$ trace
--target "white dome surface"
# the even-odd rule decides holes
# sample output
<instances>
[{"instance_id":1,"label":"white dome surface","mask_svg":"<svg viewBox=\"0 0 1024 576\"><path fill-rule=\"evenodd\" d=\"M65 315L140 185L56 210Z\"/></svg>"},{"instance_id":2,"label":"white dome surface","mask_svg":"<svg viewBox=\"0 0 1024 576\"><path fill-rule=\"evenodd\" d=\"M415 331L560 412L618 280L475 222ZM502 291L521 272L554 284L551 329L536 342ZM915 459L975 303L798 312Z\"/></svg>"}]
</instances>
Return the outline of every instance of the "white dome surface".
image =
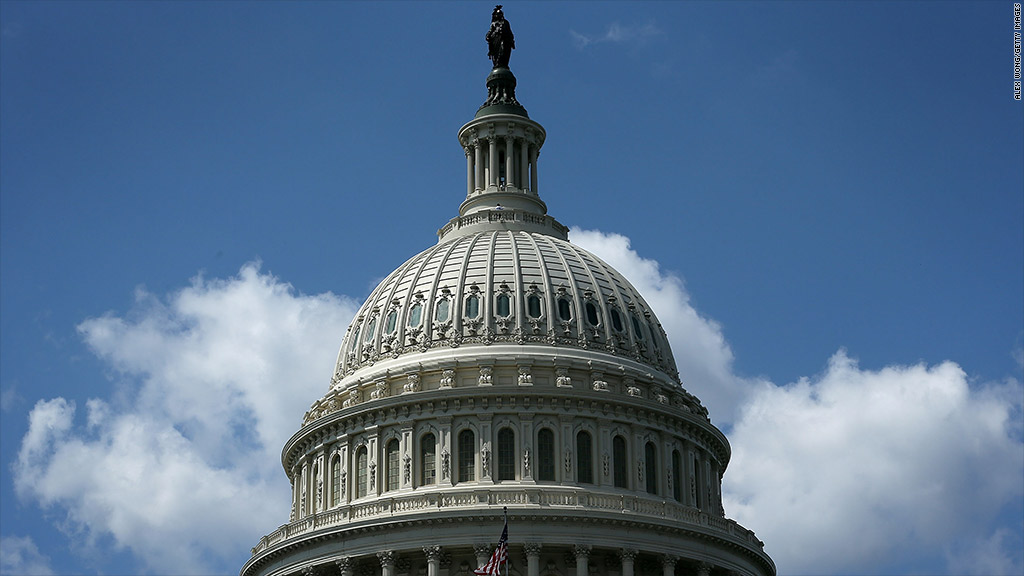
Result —
<instances>
[{"instance_id":1,"label":"white dome surface","mask_svg":"<svg viewBox=\"0 0 1024 576\"><path fill-rule=\"evenodd\" d=\"M415 255L386 278L369 295L346 333L338 359L334 384L346 388L355 372L383 361L439 349L450 356L470 355L472 347L508 343L527 347L523 354L537 354L536 347L580 349L620 356L662 373L660 380L679 380L664 329L640 293L618 272L592 254L565 240L546 234L508 229L482 231L448 240Z\"/></svg>"}]
</instances>

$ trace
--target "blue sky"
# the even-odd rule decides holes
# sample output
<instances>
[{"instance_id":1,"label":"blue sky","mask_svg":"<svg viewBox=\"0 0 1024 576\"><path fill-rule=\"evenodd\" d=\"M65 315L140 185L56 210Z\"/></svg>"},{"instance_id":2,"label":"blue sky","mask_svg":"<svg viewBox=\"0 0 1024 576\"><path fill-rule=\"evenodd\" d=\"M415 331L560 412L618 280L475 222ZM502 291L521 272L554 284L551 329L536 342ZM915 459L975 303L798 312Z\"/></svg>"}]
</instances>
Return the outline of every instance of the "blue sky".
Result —
<instances>
[{"instance_id":1,"label":"blue sky","mask_svg":"<svg viewBox=\"0 0 1024 576\"><path fill-rule=\"evenodd\" d=\"M1013 100L1012 2L523 3L504 6L518 42L510 64L519 79L518 98L549 134L540 158L540 192L552 215L575 229L571 237L615 265L637 284L668 328L686 387L703 399L732 442L734 457L725 476L726 512L759 534L784 574L1020 574L1024 566L1024 451L1021 410L1024 351L1024 110ZM236 573L254 542L287 519L287 486L276 455L308 405L325 390L351 312L386 273L436 240L435 231L455 214L465 191L465 162L455 135L485 97L487 3L229 2L4 2L0 3L0 466L0 566L5 574Z\"/></svg>"}]
</instances>

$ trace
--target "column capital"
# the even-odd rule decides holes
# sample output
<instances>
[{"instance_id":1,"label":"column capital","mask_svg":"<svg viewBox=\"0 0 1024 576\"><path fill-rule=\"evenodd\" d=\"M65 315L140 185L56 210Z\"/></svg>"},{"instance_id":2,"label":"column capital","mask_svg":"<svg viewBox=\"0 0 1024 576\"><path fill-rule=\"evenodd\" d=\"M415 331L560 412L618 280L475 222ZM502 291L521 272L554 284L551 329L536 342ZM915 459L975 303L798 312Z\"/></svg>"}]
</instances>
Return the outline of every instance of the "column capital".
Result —
<instances>
[{"instance_id":1,"label":"column capital","mask_svg":"<svg viewBox=\"0 0 1024 576\"><path fill-rule=\"evenodd\" d=\"M704 562L700 562L697 567L697 572L698 576L710 576L710 573L712 566L710 563Z\"/></svg>"},{"instance_id":2,"label":"column capital","mask_svg":"<svg viewBox=\"0 0 1024 576\"><path fill-rule=\"evenodd\" d=\"M637 557L638 553L638 549L628 548L622 548L619 553L620 558L624 561L633 561Z\"/></svg>"},{"instance_id":3,"label":"column capital","mask_svg":"<svg viewBox=\"0 0 1024 576\"><path fill-rule=\"evenodd\" d=\"M489 556L491 553L491 546L488 544L475 544L474 547L474 554L479 557L484 556Z\"/></svg>"},{"instance_id":4,"label":"column capital","mask_svg":"<svg viewBox=\"0 0 1024 576\"><path fill-rule=\"evenodd\" d=\"M377 553L377 557L381 564L382 568L387 567L394 566L397 559L397 555L394 551L390 550L385 550Z\"/></svg>"},{"instance_id":5,"label":"column capital","mask_svg":"<svg viewBox=\"0 0 1024 576\"><path fill-rule=\"evenodd\" d=\"M589 558L592 550L592 545L576 544L573 548L574 555L578 558Z\"/></svg>"},{"instance_id":6,"label":"column capital","mask_svg":"<svg viewBox=\"0 0 1024 576\"><path fill-rule=\"evenodd\" d=\"M541 552L542 548L542 543L528 542L523 545L523 549L524 553L527 557L535 556L539 556Z\"/></svg>"},{"instance_id":7,"label":"column capital","mask_svg":"<svg viewBox=\"0 0 1024 576\"><path fill-rule=\"evenodd\" d=\"M669 568L673 568L679 560L679 557L674 555L668 554L663 554L661 557L661 562L664 567Z\"/></svg>"},{"instance_id":8,"label":"column capital","mask_svg":"<svg viewBox=\"0 0 1024 576\"><path fill-rule=\"evenodd\" d=\"M355 566L355 562L353 558L349 556L345 556L336 560L335 563L342 576L347 576L351 573Z\"/></svg>"},{"instance_id":9,"label":"column capital","mask_svg":"<svg viewBox=\"0 0 1024 576\"><path fill-rule=\"evenodd\" d=\"M437 545L429 546L423 547L423 551L428 561L439 561L441 557L442 552L442 548Z\"/></svg>"}]
</instances>

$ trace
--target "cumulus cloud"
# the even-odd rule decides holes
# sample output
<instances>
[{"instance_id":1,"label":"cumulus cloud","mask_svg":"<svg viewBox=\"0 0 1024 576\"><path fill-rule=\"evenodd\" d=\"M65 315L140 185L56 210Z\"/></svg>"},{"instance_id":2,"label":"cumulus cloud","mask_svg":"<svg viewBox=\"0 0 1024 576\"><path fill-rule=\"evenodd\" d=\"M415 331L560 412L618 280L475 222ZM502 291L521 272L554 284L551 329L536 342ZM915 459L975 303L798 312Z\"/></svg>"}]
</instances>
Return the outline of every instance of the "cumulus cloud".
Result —
<instances>
[{"instance_id":1,"label":"cumulus cloud","mask_svg":"<svg viewBox=\"0 0 1024 576\"><path fill-rule=\"evenodd\" d=\"M652 308L668 334L673 354L685 388L699 397L716 421L731 422L739 403L746 393L761 382L736 376L733 371L733 353L719 324L711 319L701 316L691 304L683 280L676 275L663 272L656 261L640 257L631 247L629 237L573 227L570 232L571 241L596 255L623 274L643 296Z\"/></svg>"},{"instance_id":2,"label":"cumulus cloud","mask_svg":"<svg viewBox=\"0 0 1024 576\"><path fill-rule=\"evenodd\" d=\"M11 536L0 537L0 574L8 574L22 576L50 576L54 573L50 565L49 558L41 554L33 540L29 537Z\"/></svg>"},{"instance_id":3,"label":"cumulus cloud","mask_svg":"<svg viewBox=\"0 0 1024 576\"><path fill-rule=\"evenodd\" d=\"M288 517L288 485L278 463L280 447L297 427L305 408L328 388L332 363L345 328L356 308L355 302L329 294L305 296L251 264L228 280L195 279L190 286L164 300L139 289L133 309L124 317L111 314L83 321L78 330L91 349L117 371L121 391L109 399L90 398L81 417L75 402L60 397L36 403L13 470L18 495L64 512L71 528L90 540L108 537L140 559L141 569L161 573L206 573L237 568L238 554Z\"/></svg>"},{"instance_id":4,"label":"cumulus cloud","mask_svg":"<svg viewBox=\"0 0 1024 576\"><path fill-rule=\"evenodd\" d=\"M662 30L652 22L624 26L617 22L612 22L604 33L599 35L591 34L583 34L571 29L569 32L572 39L577 48L583 49L593 44L604 43L637 43L662 34Z\"/></svg>"},{"instance_id":5,"label":"cumulus cloud","mask_svg":"<svg viewBox=\"0 0 1024 576\"><path fill-rule=\"evenodd\" d=\"M1021 533L1011 535L996 527L999 513L1021 508L1024 447L1021 442L1021 384L1016 382L972 386L958 364L891 366L878 371L864 370L842 350L831 358L824 374L785 386L762 385L747 401L731 435L733 456L726 479L726 510L740 522L756 529L783 572L799 574L854 573L891 573L896 566L917 564L916 570L982 574L1021 573Z\"/></svg>"}]
</instances>

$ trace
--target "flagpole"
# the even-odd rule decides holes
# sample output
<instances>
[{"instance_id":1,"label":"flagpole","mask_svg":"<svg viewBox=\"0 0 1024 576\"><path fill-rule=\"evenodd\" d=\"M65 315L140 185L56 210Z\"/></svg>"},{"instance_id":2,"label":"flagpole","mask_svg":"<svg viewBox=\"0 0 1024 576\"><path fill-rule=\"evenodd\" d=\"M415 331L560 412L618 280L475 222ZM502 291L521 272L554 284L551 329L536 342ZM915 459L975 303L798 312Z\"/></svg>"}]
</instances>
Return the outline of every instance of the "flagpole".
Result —
<instances>
[{"instance_id":1,"label":"flagpole","mask_svg":"<svg viewBox=\"0 0 1024 576\"><path fill-rule=\"evenodd\" d=\"M507 506L503 506L504 518L504 528L507 532L508 515L507 514ZM508 553L506 552L505 565L505 576L508 576L509 572L508 563ZM508 546L507 541L506 542L506 550Z\"/></svg>"}]
</instances>

